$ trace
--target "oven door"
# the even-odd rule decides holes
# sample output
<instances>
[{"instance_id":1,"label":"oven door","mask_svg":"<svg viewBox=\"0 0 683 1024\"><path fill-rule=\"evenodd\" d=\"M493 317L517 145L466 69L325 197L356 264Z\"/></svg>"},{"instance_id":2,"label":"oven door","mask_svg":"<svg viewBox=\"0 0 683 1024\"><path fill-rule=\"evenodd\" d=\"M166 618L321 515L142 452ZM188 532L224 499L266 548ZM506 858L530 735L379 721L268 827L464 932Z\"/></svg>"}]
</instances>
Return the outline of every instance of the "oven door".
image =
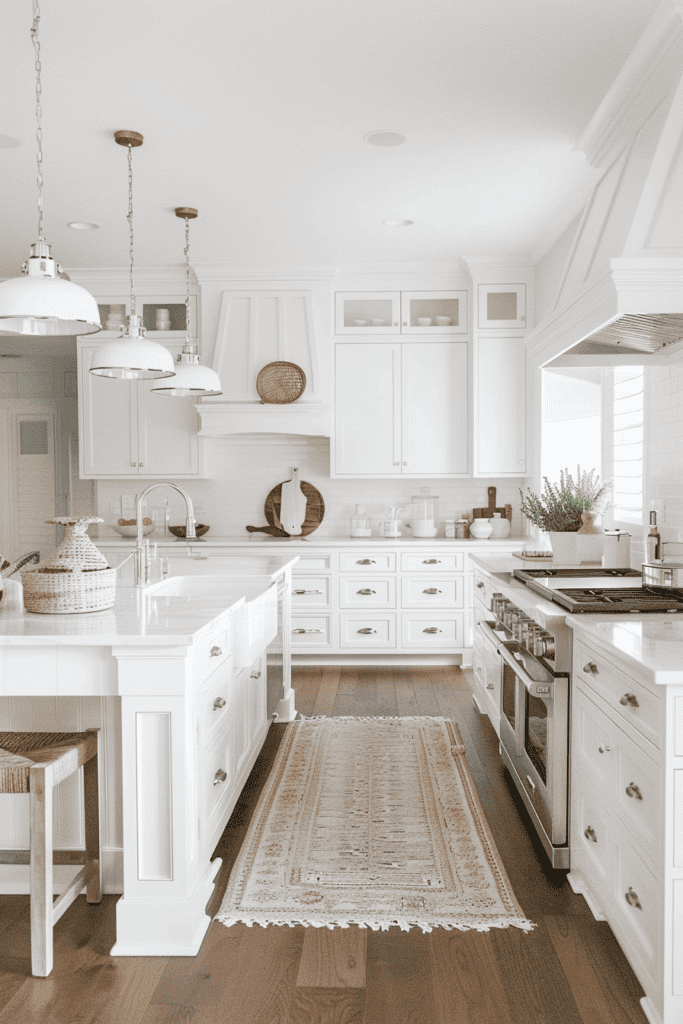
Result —
<instances>
[{"instance_id":1,"label":"oven door","mask_svg":"<svg viewBox=\"0 0 683 1024\"><path fill-rule=\"evenodd\" d=\"M542 663L513 640L499 645L498 652L503 662L501 694L501 744L517 777L516 781L528 807L541 826L546 838L553 847L567 843L568 825L568 679L563 676L554 676Z\"/></svg>"}]
</instances>

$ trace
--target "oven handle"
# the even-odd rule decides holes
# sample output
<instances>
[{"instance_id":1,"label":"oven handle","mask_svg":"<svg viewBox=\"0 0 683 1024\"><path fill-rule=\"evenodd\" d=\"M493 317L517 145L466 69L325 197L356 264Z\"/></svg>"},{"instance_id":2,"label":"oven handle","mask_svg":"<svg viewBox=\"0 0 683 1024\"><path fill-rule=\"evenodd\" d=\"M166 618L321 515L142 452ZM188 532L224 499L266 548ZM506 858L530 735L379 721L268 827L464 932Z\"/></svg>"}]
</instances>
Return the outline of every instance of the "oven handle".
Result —
<instances>
[{"instance_id":1,"label":"oven handle","mask_svg":"<svg viewBox=\"0 0 683 1024\"><path fill-rule=\"evenodd\" d=\"M478 620L477 624L486 639L491 643L493 647L497 649L501 642L500 637L495 632L487 620Z\"/></svg>"},{"instance_id":2,"label":"oven handle","mask_svg":"<svg viewBox=\"0 0 683 1024\"><path fill-rule=\"evenodd\" d=\"M517 640L500 642L497 648L497 652L501 658L505 661L514 672L517 677L521 679L528 691L531 693L538 684L552 686L554 682L554 677L548 672L546 680L534 680L528 673L524 667L518 660L514 658L509 649L510 646L519 647ZM544 695L546 699L552 698L553 694L551 689L550 695Z\"/></svg>"}]
</instances>

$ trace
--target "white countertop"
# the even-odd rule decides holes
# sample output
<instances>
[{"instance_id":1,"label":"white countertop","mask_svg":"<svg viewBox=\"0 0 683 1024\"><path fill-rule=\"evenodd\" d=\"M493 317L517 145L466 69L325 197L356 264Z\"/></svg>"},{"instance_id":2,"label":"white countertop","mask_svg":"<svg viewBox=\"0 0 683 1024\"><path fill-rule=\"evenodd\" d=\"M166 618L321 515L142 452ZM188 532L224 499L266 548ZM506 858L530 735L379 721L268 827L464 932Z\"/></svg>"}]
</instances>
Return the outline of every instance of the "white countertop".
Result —
<instances>
[{"instance_id":1,"label":"white countertop","mask_svg":"<svg viewBox=\"0 0 683 1024\"><path fill-rule=\"evenodd\" d=\"M490 539L484 540L471 538L464 540L446 539L442 537L430 538L416 538L409 536L398 538L388 538L377 536L369 538L351 538L347 536L327 536L311 534L306 537L293 537L287 538L273 537L263 534L247 534L242 537L212 535L190 541L157 537L154 533L146 537L150 542L182 552L189 545L195 548L259 546L277 544L323 547L351 546L355 547L372 546L413 546L454 545L460 547L476 547L509 550L511 545L522 548L524 541L522 537L511 537L499 540ZM92 538L97 547L109 546L134 547L136 542L134 538L124 538L112 532L98 538Z\"/></svg>"},{"instance_id":2,"label":"white countertop","mask_svg":"<svg viewBox=\"0 0 683 1024\"><path fill-rule=\"evenodd\" d=\"M553 617L566 623L580 639L595 642L613 651L636 672L645 673L652 682L661 685L683 685L683 614L654 613L638 614L586 613L572 614L555 604L537 596L518 580L506 577L516 568L532 568L544 563L526 562L510 556L488 558L474 554L471 559L484 570L498 576L515 594L514 600L530 615L550 630L552 625L545 623Z\"/></svg>"},{"instance_id":3,"label":"white countertop","mask_svg":"<svg viewBox=\"0 0 683 1024\"><path fill-rule=\"evenodd\" d=\"M0 601L0 646L61 646L190 645L198 633L225 611L239 606L247 596L253 596L266 590L274 580L296 562L298 557L254 556L247 559L235 559L234 572L226 583L226 591L220 595L205 594L201 596L183 597L154 596L153 591L123 586L117 587L115 606L103 611L75 614L39 614L13 609Z\"/></svg>"}]
</instances>

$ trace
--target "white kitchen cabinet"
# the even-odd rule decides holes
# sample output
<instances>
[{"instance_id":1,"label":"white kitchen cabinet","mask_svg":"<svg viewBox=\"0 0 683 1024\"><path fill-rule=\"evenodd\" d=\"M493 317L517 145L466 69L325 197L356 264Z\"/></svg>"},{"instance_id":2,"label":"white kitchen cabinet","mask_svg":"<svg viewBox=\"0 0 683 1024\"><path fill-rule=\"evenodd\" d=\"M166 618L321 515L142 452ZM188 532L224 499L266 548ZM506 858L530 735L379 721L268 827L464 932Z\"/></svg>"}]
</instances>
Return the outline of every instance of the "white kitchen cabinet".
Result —
<instances>
[{"instance_id":1,"label":"white kitchen cabinet","mask_svg":"<svg viewBox=\"0 0 683 1024\"><path fill-rule=\"evenodd\" d=\"M335 330L337 334L368 335L405 334L466 334L468 330L468 294L466 290L454 291L376 292L337 292L335 298Z\"/></svg>"},{"instance_id":2,"label":"white kitchen cabinet","mask_svg":"<svg viewBox=\"0 0 683 1024\"><path fill-rule=\"evenodd\" d=\"M466 475L468 467L467 416L467 345L463 342L416 342L395 344L371 343L338 344L336 348L335 431L332 477L402 476L435 478Z\"/></svg>"},{"instance_id":3,"label":"white kitchen cabinet","mask_svg":"<svg viewBox=\"0 0 683 1024\"><path fill-rule=\"evenodd\" d=\"M128 477L133 476L173 478L200 477L200 468L197 413L192 399L164 396L150 393L155 381L126 381L94 375L89 372L100 342L78 342L80 458L80 478ZM167 344L167 348L176 358L183 346Z\"/></svg>"},{"instance_id":4,"label":"white kitchen cabinet","mask_svg":"<svg viewBox=\"0 0 683 1024\"><path fill-rule=\"evenodd\" d=\"M479 297L478 328L483 329L508 330L513 329L526 330L526 285L522 283L516 284L482 284L479 285Z\"/></svg>"},{"instance_id":5,"label":"white kitchen cabinet","mask_svg":"<svg viewBox=\"0 0 683 1024\"><path fill-rule=\"evenodd\" d=\"M518 337L478 336L474 342L473 371L473 414L474 426L473 451L474 457L473 476L478 477L522 476L526 474L526 360L524 338Z\"/></svg>"}]
</instances>

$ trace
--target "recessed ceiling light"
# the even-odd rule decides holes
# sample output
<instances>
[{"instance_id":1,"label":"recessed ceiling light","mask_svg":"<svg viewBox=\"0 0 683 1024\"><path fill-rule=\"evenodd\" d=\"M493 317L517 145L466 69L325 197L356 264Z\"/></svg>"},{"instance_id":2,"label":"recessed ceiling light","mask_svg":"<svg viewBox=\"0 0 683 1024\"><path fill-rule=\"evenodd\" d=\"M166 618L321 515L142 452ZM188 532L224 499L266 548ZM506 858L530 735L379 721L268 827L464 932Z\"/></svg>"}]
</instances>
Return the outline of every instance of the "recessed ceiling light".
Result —
<instances>
[{"instance_id":1,"label":"recessed ceiling light","mask_svg":"<svg viewBox=\"0 0 683 1024\"><path fill-rule=\"evenodd\" d=\"M406 142L406 136L399 132L391 130L380 130L369 133L364 136L364 141L370 144L382 147L388 147L400 145Z\"/></svg>"},{"instance_id":2,"label":"recessed ceiling light","mask_svg":"<svg viewBox=\"0 0 683 1024\"><path fill-rule=\"evenodd\" d=\"M21 141L13 137L5 135L0 135L0 149L9 148L13 148L21 146Z\"/></svg>"},{"instance_id":3,"label":"recessed ceiling light","mask_svg":"<svg viewBox=\"0 0 683 1024\"><path fill-rule=\"evenodd\" d=\"M402 220L389 219L381 222L386 226L399 227L406 227L412 225L414 222L411 220Z\"/></svg>"},{"instance_id":4,"label":"recessed ceiling light","mask_svg":"<svg viewBox=\"0 0 683 1024\"><path fill-rule=\"evenodd\" d=\"M85 222L68 222L67 226L73 229L77 230L90 231L99 229L101 226L95 223Z\"/></svg>"}]
</instances>

